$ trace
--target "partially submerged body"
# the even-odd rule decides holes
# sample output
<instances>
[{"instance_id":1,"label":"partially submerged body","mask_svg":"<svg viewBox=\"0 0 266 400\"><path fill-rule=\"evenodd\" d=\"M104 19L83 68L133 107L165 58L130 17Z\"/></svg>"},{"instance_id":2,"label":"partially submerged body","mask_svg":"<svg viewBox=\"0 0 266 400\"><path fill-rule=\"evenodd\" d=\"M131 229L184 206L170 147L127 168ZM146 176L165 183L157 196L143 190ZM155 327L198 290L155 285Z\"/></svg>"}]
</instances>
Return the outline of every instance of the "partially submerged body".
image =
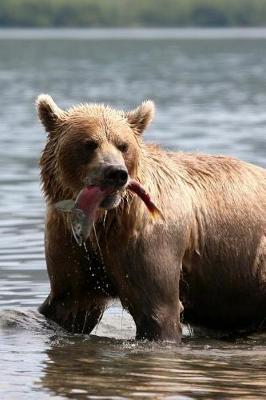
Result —
<instances>
[{"instance_id":1,"label":"partially submerged body","mask_svg":"<svg viewBox=\"0 0 266 400\"><path fill-rule=\"evenodd\" d=\"M110 298L118 297L134 318L137 329L137 338L179 340L181 332L180 317L180 299L184 305L183 320L214 328L229 330L262 329L265 324L266 286L266 173L264 169L231 158L179 153L168 153L157 147L144 144L139 137L151 118L152 110L144 106L127 115L123 114L116 115L103 107L85 106L65 112L57 108L49 97L39 99L39 115L51 135L41 160L42 177L48 204L46 226L46 257L52 292L40 309L42 313L71 331L89 333L99 320ZM81 189L80 177L100 176L98 172L104 170L106 158L110 166L110 158L131 176L141 182L155 203L163 211L164 219L152 219L140 198L127 192L120 197L116 194L104 199L95 216L95 226L86 242L87 254L84 248L77 245L66 217L55 209L54 204L63 199L74 198ZM90 137L93 130L93 138L100 136L101 142L92 158L88 157L86 169L76 161L73 155L84 137ZM114 147L119 149L117 136L129 142L129 151L117 153ZM79 137L74 131L81 127L86 133ZM104 126L106 134L99 134L99 127ZM51 120L51 114L57 115L56 123ZM61 164L58 170L58 157Z\"/></svg>"}]
</instances>

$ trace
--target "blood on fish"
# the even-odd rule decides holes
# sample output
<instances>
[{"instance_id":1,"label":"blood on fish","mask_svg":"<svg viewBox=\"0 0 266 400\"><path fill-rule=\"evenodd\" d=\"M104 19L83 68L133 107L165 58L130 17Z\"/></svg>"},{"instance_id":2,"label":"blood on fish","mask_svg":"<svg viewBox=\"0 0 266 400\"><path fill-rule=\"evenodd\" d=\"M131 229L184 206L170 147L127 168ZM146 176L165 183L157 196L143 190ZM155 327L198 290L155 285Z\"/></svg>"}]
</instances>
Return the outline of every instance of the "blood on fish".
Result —
<instances>
[{"instance_id":1,"label":"blood on fish","mask_svg":"<svg viewBox=\"0 0 266 400\"><path fill-rule=\"evenodd\" d=\"M103 201L107 194L107 191L101 190L100 186L88 186L81 190L75 202L76 207L83 211L84 213L85 214L92 218L94 214L99 207L101 202Z\"/></svg>"}]
</instances>

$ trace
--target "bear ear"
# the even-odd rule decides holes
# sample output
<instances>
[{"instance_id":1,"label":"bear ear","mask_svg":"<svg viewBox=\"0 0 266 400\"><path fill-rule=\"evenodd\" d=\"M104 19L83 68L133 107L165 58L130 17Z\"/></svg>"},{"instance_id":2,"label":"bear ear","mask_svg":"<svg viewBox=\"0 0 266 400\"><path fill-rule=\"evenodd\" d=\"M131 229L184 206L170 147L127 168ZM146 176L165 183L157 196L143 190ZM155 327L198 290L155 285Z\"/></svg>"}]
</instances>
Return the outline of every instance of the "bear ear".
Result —
<instances>
[{"instance_id":1,"label":"bear ear","mask_svg":"<svg viewBox=\"0 0 266 400\"><path fill-rule=\"evenodd\" d=\"M140 106L133 110L127 113L126 112L126 117L133 130L138 134L142 134L144 130L148 127L154 116L155 112L155 106L153 101L149 100L144 102L140 105Z\"/></svg>"},{"instance_id":2,"label":"bear ear","mask_svg":"<svg viewBox=\"0 0 266 400\"><path fill-rule=\"evenodd\" d=\"M36 105L38 113L39 118L42 123L44 126L47 132L51 132L56 126L57 124L63 116L64 115L64 111L57 106L50 95L44 94L40 94L42 95L39 95L36 101Z\"/></svg>"}]
</instances>

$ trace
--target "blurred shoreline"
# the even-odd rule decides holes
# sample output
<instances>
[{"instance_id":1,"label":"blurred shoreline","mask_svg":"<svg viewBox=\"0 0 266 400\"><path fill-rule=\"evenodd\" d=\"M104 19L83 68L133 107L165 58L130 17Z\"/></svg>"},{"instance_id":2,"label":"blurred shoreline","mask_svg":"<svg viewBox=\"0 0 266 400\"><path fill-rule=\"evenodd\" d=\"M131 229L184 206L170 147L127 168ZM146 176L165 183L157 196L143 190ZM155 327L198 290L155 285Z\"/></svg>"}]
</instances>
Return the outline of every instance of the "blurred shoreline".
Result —
<instances>
[{"instance_id":1,"label":"blurred shoreline","mask_svg":"<svg viewBox=\"0 0 266 400\"><path fill-rule=\"evenodd\" d=\"M0 40L5 39L28 40L26 39L37 40L46 39L97 40L148 40L191 39L196 40L213 39L217 40L222 39L266 39L266 28L253 28L240 27L236 28L0 28Z\"/></svg>"},{"instance_id":2,"label":"blurred shoreline","mask_svg":"<svg viewBox=\"0 0 266 400\"><path fill-rule=\"evenodd\" d=\"M140 1L124 0L77 0L73 1L67 0L0 0L0 27L82 27L86 28L101 27L212 27L266 27L266 0L144 0Z\"/></svg>"}]
</instances>

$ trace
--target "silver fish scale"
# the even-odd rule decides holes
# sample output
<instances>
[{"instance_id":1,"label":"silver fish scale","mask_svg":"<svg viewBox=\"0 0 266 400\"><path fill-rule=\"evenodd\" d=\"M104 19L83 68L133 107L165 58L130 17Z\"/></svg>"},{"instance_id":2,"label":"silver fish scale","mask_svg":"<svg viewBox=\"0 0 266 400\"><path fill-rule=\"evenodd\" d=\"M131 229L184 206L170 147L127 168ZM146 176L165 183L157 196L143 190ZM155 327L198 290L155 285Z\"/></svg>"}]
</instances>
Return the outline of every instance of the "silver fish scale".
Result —
<instances>
[{"instance_id":1,"label":"silver fish scale","mask_svg":"<svg viewBox=\"0 0 266 400\"><path fill-rule=\"evenodd\" d=\"M85 243L88 236L89 231L92 227L92 223L84 213L83 211L78 208L74 208L71 213L71 227L73 235L79 246L82 246L83 243Z\"/></svg>"}]
</instances>

